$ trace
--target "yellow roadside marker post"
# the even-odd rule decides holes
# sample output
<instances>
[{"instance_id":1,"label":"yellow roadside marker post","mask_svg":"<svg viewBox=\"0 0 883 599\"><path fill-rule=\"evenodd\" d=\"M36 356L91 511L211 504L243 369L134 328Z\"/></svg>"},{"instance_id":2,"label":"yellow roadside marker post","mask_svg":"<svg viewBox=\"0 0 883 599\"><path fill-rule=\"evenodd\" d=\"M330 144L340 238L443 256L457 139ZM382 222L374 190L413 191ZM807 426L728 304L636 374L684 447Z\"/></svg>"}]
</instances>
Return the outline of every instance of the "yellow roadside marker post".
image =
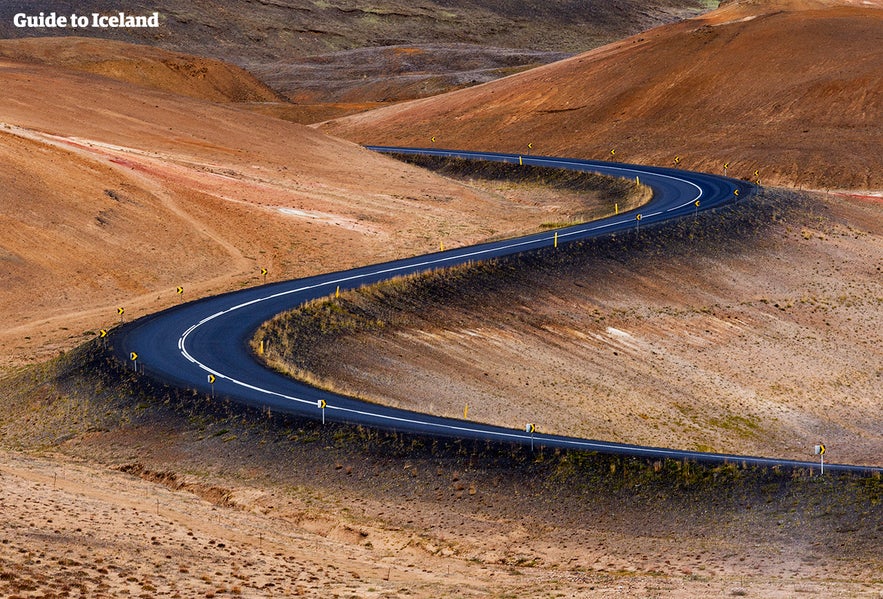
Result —
<instances>
[{"instance_id":1,"label":"yellow roadside marker post","mask_svg":"<svg viewBox=\"0 0 883 599\"><path fill-rule=\"evenodd\" d=\"M825 444L820 443L815 446L815 454L820 456L820 475L824 475L824 455L826 451Z\"/></svg>"},{"instance_id":2,"label":"yellow roadside marker post","mask_svg":"<svg viewBox=\"0 0 883 599\"><path fill-rule=\"evenodd\" d=\"M137 371L137 364L138 354L134 351L130 353L130 359L133 363L133 368L136 373Z\"/></svg>"},{"instance_id":3,"label":"yellow roadside marker post","mask_svg":"<svg viewBox=\"0 0 883 599\"><path fill-rule=\"evenodd\" d=\"M324 426L325 422L325 410L327 406L327 404L325 400L319 399L321 400L317 400L317 406L322 412L322 423Z\"/></svg>"},{"instance_id":4,"label":"yellow roadside marker post","mask_svg":"<svg viewBox=\"0 0 883 599\"><path fill-rule=\"evenodd\" d=\"M535 424L531 423L527 423L525 427L525 432L530 433L531 445L531 450L534 451L534 435L536 428Z\"/></svg>"},{"instance_id":5,"label":"yellow roadside marker post","mask_svg":"<svg viewBox=\"0 0 883 599\"><path fill-rule=\"evenodd\" d=\"M126 309L122 307L118 307L117 310L118 314L120 318L120 324L124 323L123 322L123 317L125 310Z\"/></svg>"},{"instance_id":6,"label":"yellow roadside marker post","mask_svg":"<svg viewBox=\"0 0 883 599\"><path fill-rule=\"evenodd\" d=\"M214 389L215 376L213 374L209 374L207 378L208 381L211 386L211 396L213 400L215 396Z\"/></svg>"}]
</instances>

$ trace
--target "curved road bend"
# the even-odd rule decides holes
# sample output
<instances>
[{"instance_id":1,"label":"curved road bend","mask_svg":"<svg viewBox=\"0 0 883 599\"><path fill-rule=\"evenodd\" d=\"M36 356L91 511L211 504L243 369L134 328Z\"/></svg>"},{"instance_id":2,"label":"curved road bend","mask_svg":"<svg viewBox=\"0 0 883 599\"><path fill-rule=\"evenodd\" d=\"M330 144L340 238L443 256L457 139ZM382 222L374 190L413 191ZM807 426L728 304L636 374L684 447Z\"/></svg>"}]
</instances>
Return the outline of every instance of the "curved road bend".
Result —
<instances>
[{"instance_id":1,"label":"curved road bend","mask_svg":"<svg viewBox=\"0 0 883 599\"><path fill-rule=\"evenodd\" d=\"M254 287L181 305L127 324L112 332L112 347L117 358L128 365L131 351L137 353L139 363L151 377L176 386L211 393L208 375L214 375L214 393L242 404L300 416L422 434L586 450L643 457L685 459L714 463L729 462L815 468L816 462L785 461L759 457L713 454L638 446L542 434L542 415L538 415L539 431L533 434L525 432L525 423L512 423L513 429L434 416L377 405L313 388L270 370L259 363L249 349L249 341L258 327L275 315L314 298L330 295L339 286L341 291L399 276L460 264L470 261L506 256L552 246L555 232L550 231L514 239L477 245L333 273ZM654 190L653 200L639 209L613 217L557 230L559 244L628 230L636 226L639 212L641 227L693 214L697 209L706 210L748 196L753 186L734 179L671 169L569 159L531 156L521 158L527 164L588 171L640 180ZM516 162L518 155L381 147L368 148L380 152L408 152ZM876 469L827 464L828 470L883 471ZM318 407L321 400L327 403L324 412Z\"/></svg>"}]
</instances>

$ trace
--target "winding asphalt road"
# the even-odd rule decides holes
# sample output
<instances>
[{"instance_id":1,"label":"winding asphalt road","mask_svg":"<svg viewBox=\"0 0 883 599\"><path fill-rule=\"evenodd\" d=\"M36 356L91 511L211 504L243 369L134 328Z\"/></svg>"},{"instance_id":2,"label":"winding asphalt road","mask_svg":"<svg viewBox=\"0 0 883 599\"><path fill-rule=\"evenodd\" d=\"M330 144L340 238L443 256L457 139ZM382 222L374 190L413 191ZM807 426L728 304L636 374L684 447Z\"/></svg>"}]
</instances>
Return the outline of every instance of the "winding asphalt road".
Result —
<instances>
[{"instance_id":1,"label":"winding asphalt road","mask_svg":"<svg viewBox=\"0 0 883 599\"><path fill-rule=\"evenodd\" d=\"M537 431L527 433L524 423L512 423L513 429L461 420L449 419L367 403L310 387L265 368L250 351L249 341L258 327L273 316L310 300L348 289L398 276L553 246L556 232L550 231L514 239L461 248L334 273L259 286L184 304L119 327L111 335L111 348L119 360L131 366L131 352L137 353L137 365L150 377L175 386L212 393L208 375L214 376L213 391L216 397L223 397L242 404L305 417L436 436L487 440L594 451L643 457L686 459L713 463L728 462L818 468L817 462L785 461L759 457L715 454L646 447L542 434L543 414L537 414ZM754 190L750 184L730 178L671 169L561 158L522 156L524 164L588 171L633 179L637 177L654 191L653 200L639 209L601 220L557 230L557 240L561 244L657 224L746 198ZM379 152L418 153L517 162L519 155L404 148L368 147ZM825 464L826 470L883 471L869 468Z\"/></svg>"}]
</instances>

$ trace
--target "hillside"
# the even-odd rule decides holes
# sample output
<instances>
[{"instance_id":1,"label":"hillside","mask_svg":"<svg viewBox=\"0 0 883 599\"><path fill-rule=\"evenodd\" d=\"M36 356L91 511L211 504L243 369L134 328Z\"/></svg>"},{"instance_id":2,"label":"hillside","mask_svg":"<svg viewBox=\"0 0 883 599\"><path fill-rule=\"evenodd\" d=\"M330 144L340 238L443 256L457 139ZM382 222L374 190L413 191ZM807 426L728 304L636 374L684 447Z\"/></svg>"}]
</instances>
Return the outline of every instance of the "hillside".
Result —
<instances>
[{"instance_id":1,"label":"hillside","mask_svg":"<svg viewBox=\"0 0 883 599\"><path fill-rule=\"evenodd\" d=\"M90 36L155 46L169 50L225 60L237 64L270 62L360 48L406 44L455 43L564 52L580 51L668 21L708 9L705 0L557 0L542 3L500 2L493 0L429 0L417 4L403 0L337 0L329 2L298 0L252 2L247 0L196 0L192 2L128 0L124 8L131 14L161 13L161 29L86 30ZM61 14L111 13L120 7L105 0L29 0L26 10L31 14L55 11ZM20 29L13 26L13 14L23 11L23 5L5 3L0 9L0 38L66 35L70 31L47 29Z\"/></svg>"},{"instance_id":2,"label":"hillside","mask_svg":"<svg viewBox=\"0 0 883 599\"><path fill-rule=\"evenodd\" d=\"M883 11L878 3L777 1L773 2L731 2L715 12L683 22L664 26L560 62L472 88L333 121L322 126L322 130L360 142L426 146L434 136L437 146L523 152L531 142L535 153L609 159L611 150L623 161L672 165L676 155L682 167L721 173L727 163L729 175L752 178L757 170L763 183L828 188L880 189L883 185L880 142L883 137L883 82L878 65L883 64Z\"/></svg>"},{"instance_id":3,"label":"hillside","mask_svg":"<svg viewBox=\"0 0 883 599\"><path fill-rule=\"evenodd\" d=\"M58 37L54 38L33 38L14 40L0 40L0 59L61 67L66 70L88 72L137 85L215 102L274 102L283 101L280 96L243 69L223 62L145 46L105 40L96 40L79 37Z\"/></svg>"},{"instance_id":4,"label":"hillside","mask_svg":"<svg viewBox=\"0 0 883 599\"><path fill-rule=\"evenodd\" d=\"M560 59L563 54L584 51L662 23L670 22L708 10L707 0L559 0L537 3L462 0L455 2L431 0L417 4L401 0L368 0L257 2L242 0L200 0L188 2L134 0L126 3L126 10L133 14L160 13L161 28L120 30L80 29L77 34L151 46L174 52L223 60L246 68L275 89L297 101L299 106L277 107L273 113L298 122L312 122L366 109L373 103L415 98L494 79L513 71ZM120 8L103 0L65 1L35 0L27 3L28 12L112 12ZM69 35L71 30L14 28L12 16L22 8L7 4L0 7L0 38ZM386 60L400 55L399 49L407 50L405 60Z\"/></svg>"},{"instance_id":5,"label":"hillside","mask_svg":"<svg viewBox=\"0 0 883 599\"><path fill-rule=\"evenodd\" d=\"M533 256L384 284L307 306L262 327L270 363L307 374L306 380L377 402L451 418L462 418L468 404L468 419L508 427L532 421L542 432L642 445L806 460L819 438L829 446L828 460L883 466L883 358L877 333L883 326L883 203L852 199L796 196L780 191L771 191L738 207L666 227Z\"/></svg>"},{"instance_id":6,"label":"hillside","mask_svg":"<svg viewBox=\"0 0 883 599\"><path fill-rule=\"evenodd\" d=\"M72 347L118 321L117 307L125 307L125 320L181 301L174 289L183 285L186 299L260 281L259 269L269 268L269 279L299 276L438 249L440 242L451 246L536 228L568 207L556 198L539 202L471 188L375 154L305 127L240 110L230 104L217 104L49 66L0 60L3 85L0 94L0 249L0 324L1 363L26 361Z\"/></svg>"}]
</instances>

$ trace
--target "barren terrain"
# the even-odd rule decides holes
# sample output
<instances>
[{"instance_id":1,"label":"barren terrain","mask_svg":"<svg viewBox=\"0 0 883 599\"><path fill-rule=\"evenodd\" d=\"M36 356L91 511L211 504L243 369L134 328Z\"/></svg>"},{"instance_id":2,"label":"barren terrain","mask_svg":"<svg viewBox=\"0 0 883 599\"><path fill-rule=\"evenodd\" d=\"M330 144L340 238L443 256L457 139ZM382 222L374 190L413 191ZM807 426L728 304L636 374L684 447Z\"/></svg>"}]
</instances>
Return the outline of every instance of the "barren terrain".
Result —
<instances>
[{"instance_id":1,"label":"barren terrain","mask_svg":"<svg viewBox=\"0 0 883 599\"><path fill-rule=\"evenodd\" d=\"M105 38L222 60L244 67L298 102L294 105L276 105L277 113L297 122L312 122L366 109L373 102L419 97L501 76L507 69L558 60L562 53L585 51L657 25L697 14L718 3L704 0L571 0L536 3L473 0L453 2L390 0L348 0L344 2L215 0L198 0L191 2L129 0L124 9L133 14L160 13L160 29L78 29L77 34ZM29 0L26 10L31 14L113 12L122 7L104 0ZM0 7L0 39L70 35L71 29L15 28L12 16L24 6L9 2ZM405 60L388 60L399 56L400 46L407 46Z\"/></svg>"},{"instance_id":2,"label":"barren terrain","mask_svg":"<svg viewBox=\"0 0 883 599\"><path fill-rule=\"evenodd\" d=\"M301 126L222 105L49 66L5 61L0 64L4 79L0 105L0 172L5 185L0 190L0 272L5 283L0 290L0 360L5 363L33 360L73 346L118 321L117 307L124 307L127 320L179 301L174 288L184 286L184 299L260 282L259 269L268 268L269 280L299 276L433 250L536 229L542 223L567 217L583 201L576 197L540 200L476 189L403 164Z\"/></svg>"},{"instance_id":3,"label":"barren terrain","mask_svg":"<svg viewBox=\"0 0 883 599\"><path fill-rule=\"evenodd\" d=\"M335 309L313 306L263 331L273 359L280 358L338 390L380 402L449 417L462 417L468 406L468 418L515 428L529 421L545 432L636 444L810 460L813 444L825 442L828 460L883 466L883 354L880 349L883 326L883 206L879 201L795 200L771 192L734 210L637 237L609 240L539 258L401 281L327 300ZM311 335L310 329L321 324L323 335Z\"/></svg>"},{"instance_id":4,"label":"barren terrain","mask_svg":"<svg viewBox=\"0 0 883 599\"><path fill-rule=\"evenodd\" d=\"M126 10L163 12L163 29L116 34L166 51L86 39L0 41L0 589L5 597L698 597L883 597L883 501L880 479L631 459L442 441L290 419L163 387L106 361L96 331L130 319L200 296L262 282L320 272L535 230L609 208L590 195L538 186L444 178L281 119L312 121L503 74L561 52L576 52L707 7L690 1L517 3L477 0L444 9L432 3L132 1ZM487 279L452 276L463 299L441 305L424 286L426 304L398 312L384 336L339 337L340 347L316 344L305 367L368 395L434 412L471 418L657 444L803 458L822 439L830 460L881 464L881 279L880 126L880 1L744 0L697 20L655 30L561 63L448 95L326 126L352 139L475 147L606 157L671 164L716 171L797 185L872 189L856 195L817 194L799 200L782 190L734 213L700 218L708 230L691 225L521 262L518 271L483 269ZM337 77L327 90L268 76L282 61L297 78L324 64ZM247 66L300 103L290 105L242 70L181 53L190 52ZM28 10L106 10L106 2L36 2ZM382 57L390 72L340 67L353 56ZM493 47L474 64L461 61L474 43ZM0 7L0 37L10 36L8 3ZM325 359L352 360L334 369Z\"/></svg>"},{"instance_id":5,"label":"barren terrain","mask_svg":"<svg viewBox=\"0 0 883 599\"><path fill-rule=\"evenodd\" d=\"M426 146L434 136L437 147L523 152L531 142L535 153L595 158L619 160L673 166L677 156L680 167L722 173L726 164L728 175L793 186L879 190L883 185L880 142L883 137L883 85L879 65L883 63L883 13L880 2L777 0L770 2L732 2L706 15L652 30L554 64L464 90L355 115L322 125L325 131L361 142Z\"/></svg>"},{"instance_id":6,"label":"barren terrain","mask_svg":"<svg viewBox=\"0 0 883 599\"><path fill-rule=\"evenodd\" d=\"M96 344L4 382L10 402L0 417L0 443L28 453L0 451L0 594L11 597L83 595L95 597L143 596L474 597L686 597L831 595L879 599L883 569L879 551L883 503L879 479L855 479L725 466L711 470L676 462L647 463L628 459L443 442L289 419L242 410L187 393L168 393L103 364Z\"/></svg>"},{"instance_id":7,"label":"barren terrain","mask_svg":"<svg viewBox=\"0 0 883 599\"><path fill-rule=\"evenodd\" d=\"M280 96L249 73L228 63L162 50L155 48L105 40L95 40L79 37L61 37L57 38L35 38L16 40L0 40L0 59L19 62L59 66L66 70L87 72L138 85L213 102L245 102L266 103L284 101Z\"/></svg>"}]
</instances>

